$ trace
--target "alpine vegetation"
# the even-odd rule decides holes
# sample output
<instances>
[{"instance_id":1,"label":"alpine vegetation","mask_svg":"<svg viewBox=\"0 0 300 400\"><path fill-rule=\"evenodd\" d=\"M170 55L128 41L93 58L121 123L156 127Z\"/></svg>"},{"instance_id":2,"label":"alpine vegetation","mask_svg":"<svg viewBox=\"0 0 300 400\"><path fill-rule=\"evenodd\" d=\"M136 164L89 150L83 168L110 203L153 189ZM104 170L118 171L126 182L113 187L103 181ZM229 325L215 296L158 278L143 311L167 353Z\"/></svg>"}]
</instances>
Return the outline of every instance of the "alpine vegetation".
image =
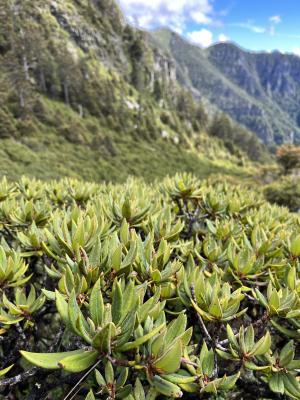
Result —
<instances>
[{"instance_id":1,"label":"alpine vegetation","mask_svg":"<svg viewBox=\"0 0 300 400\"><path fill-rule=\"evenodd\" d=\"M190 175L182 174L148 186L141 180L130 179L123 185L90 184L68 179L46 183L25 178L13 184L4 179L0 183L0 221L1 225L0 268L0 399L112 399L143 400L180 398L189 399L228 399L239 398L300 399L299 369L300 307L300 219L286 209L268 204L260 195L237 186L198 180Z\"/></svg>"}]
</instances>

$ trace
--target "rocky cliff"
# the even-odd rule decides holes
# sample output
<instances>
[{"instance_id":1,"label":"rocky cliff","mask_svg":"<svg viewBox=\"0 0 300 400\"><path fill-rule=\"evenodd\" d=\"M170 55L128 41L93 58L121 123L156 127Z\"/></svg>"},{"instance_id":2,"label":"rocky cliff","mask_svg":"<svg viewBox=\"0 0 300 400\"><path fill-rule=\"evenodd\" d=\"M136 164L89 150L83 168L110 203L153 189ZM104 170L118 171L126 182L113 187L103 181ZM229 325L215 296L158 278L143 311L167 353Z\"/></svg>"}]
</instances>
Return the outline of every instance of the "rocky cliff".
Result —
<instances>
[{"instance_id":1,"label":"rocky cliff","mask_svg":"<svg viewBox=\"0 0 300 400\"><path fill-rule=\"evenodd\" d=\"M299 110L300 92L300 58L294 55L282 54L278 52L270 53L254 53L246 51L231 43L223 43L217 44L205 50L191 44L175 33L167 30L161 30L153 33L154 42L169 52L176 61L177 77L182 84L193 90L195 96L207 101L227 113L238 122L254 132L266 143L299 142L300 138L299 124L300 120Z\"/></svg>"}]
</instances>

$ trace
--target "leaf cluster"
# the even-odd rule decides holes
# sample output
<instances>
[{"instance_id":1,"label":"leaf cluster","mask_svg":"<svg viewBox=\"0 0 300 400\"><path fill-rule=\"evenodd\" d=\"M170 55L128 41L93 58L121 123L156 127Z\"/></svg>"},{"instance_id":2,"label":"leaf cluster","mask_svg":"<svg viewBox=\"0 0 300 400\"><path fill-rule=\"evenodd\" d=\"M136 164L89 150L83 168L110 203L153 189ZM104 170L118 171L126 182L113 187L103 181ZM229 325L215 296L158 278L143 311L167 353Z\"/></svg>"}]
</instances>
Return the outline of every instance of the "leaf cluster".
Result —
<instances>
[{"instance_id":1,"label":"leaf cluster","mask_svg":"<svg viewBox=\"0 0 300 400\"><path fill-rule=\"evenodd\" d=\"M16 183L0 182L0 217L1 223L0 270L0 397L31 398L38 399L49 393L53 398L63 398L67 393L79 399L107 399L148 400L162 398L229 398L240 395L300 399L299 370L300 308L300 219L285 209L269 205L259 196L241 187L220 183L199 182L193 176L182 174L150 186L131 178L125 185L99 184L86 184L72 180L45 183L25 178Z\"/></svg>"}]
</instances>

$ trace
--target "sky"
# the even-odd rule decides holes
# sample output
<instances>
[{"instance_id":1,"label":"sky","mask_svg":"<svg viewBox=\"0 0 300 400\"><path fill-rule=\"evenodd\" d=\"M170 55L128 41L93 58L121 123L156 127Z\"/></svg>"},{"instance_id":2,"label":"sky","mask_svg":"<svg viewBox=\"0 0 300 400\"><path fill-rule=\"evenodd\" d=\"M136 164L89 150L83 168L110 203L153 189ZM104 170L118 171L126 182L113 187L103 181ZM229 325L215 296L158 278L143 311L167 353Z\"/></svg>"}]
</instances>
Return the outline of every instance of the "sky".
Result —
<instances>
[{"instance_id":1,"label":"sky","mask_svg":"<svg viewBox=\"0 0 300 400\"><path fill-rule=\"evenodd\" d=\"M164 27L168 27L179 33L195 44L202 47L206 47L218 42L231 41L246 49L254 51L276 51L294 53L300 56L300 0L167 0L119 0L121 7L130 23L148 30Z\"/></svg>"}]
</instances>

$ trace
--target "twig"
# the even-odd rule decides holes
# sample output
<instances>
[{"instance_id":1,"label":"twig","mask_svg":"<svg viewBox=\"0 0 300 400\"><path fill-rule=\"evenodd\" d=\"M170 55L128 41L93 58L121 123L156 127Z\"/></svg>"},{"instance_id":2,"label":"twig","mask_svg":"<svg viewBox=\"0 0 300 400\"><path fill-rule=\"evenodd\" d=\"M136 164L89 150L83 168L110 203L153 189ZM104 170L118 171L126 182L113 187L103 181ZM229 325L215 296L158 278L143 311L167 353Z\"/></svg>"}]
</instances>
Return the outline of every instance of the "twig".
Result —
<instances>
[{"instance_id":1,"label":"twig","mask_svg":"<svg viewBox=\"0 0 300 400\"><path fill-rule=\"evenodd\" d=\"M99 359L82 377L77 383L71 390L64 398L64 400L70 399L69 400L73 399L76 394L77 394L80 389L80 388L76 391L74 395L70 398L69 397L78 387L85 378L97 367L102 360L103 359Z\"/></svg>"},{"instance_id":2,"label":"twig","mask_svg":"<svg viewBox=\"0 0 300 400\"><path fill-rule=\"evenodd\" d=\"M1 379L0 382L0 387L3 387L9 385L9 386L13 386L25 380L30 377L34 376L41 368L37 367L32 367L32 368L11 378Z\"/></svg>"},{"instance_id":3,"label":"twig","mask_svg":"<svg viewBox=\"0 0 300 400\"><path fill-rule=\"evenodd\" d=\"M246 293L244 293L244 295L247 299L251 301L259 303L258 302L258 300L251 296Z\"/></svg>"},{"instance_id":4,"label":"twig","mask_svg":"<svg viewBox=\"0 0 300 400\"><path fill-rule=\"evenodd\" d=\"M210 343L214 343L214 342L206 327L204 322L201 316L198 312L196 312L198 317L198 319L200 323L201 328L205 336L206 336ZM190 288L192 296L194 302L197 303L195 293L195 289L193 285Z\"/></svg>"},{"instance_id":5,"label":"twig","mask_svg":"<svg viewBox=\"0 0 300 400\"><path fill-rule=\"evenodd\" d=\"M193 366L197 368L200 366L195 363L191 361L186 359L187 358L181 358L181 362L185 364Z\"/></svg>"}]
</instances>

